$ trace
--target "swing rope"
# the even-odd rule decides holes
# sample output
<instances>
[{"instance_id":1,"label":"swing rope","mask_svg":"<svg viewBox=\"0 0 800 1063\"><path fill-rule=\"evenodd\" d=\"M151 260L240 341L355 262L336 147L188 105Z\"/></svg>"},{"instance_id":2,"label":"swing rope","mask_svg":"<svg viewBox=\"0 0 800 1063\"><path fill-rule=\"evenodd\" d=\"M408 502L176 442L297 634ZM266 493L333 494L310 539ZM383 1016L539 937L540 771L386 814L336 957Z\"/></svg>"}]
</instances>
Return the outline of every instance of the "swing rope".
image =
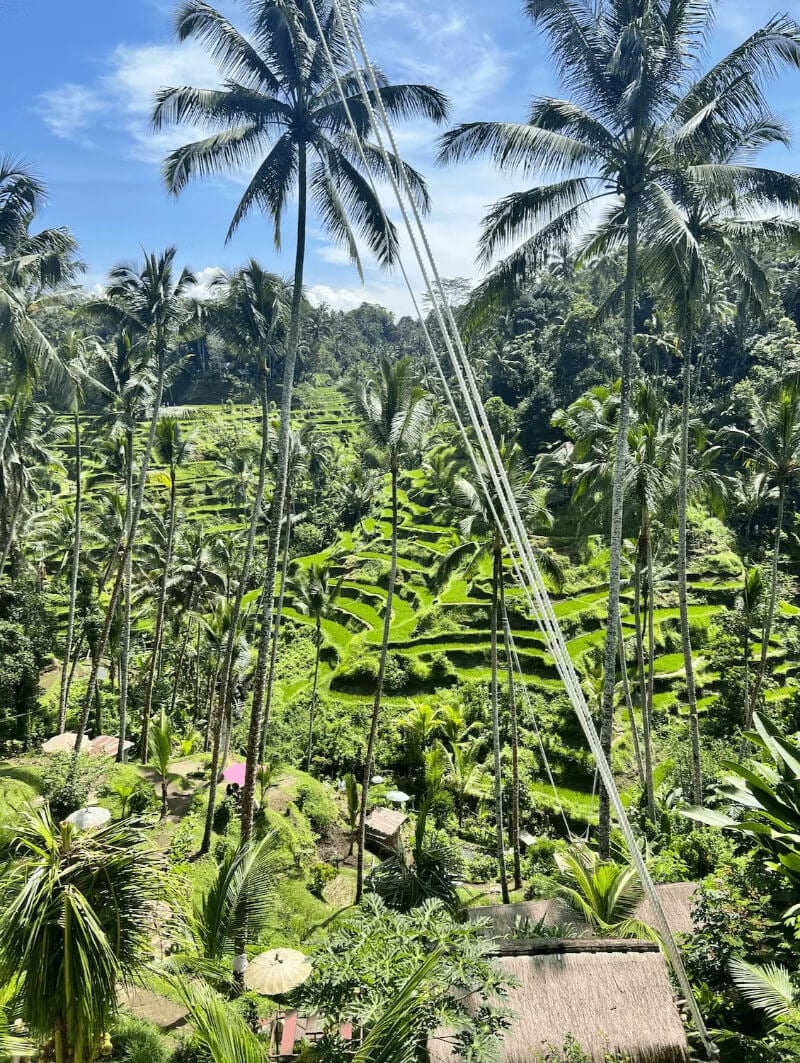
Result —
<instances>
[{"instance_id":1,"label":"swing rope","mask_svg":"<svg viewBox=\"0 0 800 1063\"><path fill-rule=\"evenodd\" d=\"M352 0L331 0L331 11L337 23L367 115L421 273L479 452L480 459L464 427L434 344L412 292L412 301L423 326L426 342L497 527L532 615L537 619L588 742L633 863L653 908L658 930L709 1059L718 1059L718 1051L710 1038L657 893L634 834L547 593L514 493L511 489L479 393L473 371L449 305L418 207L402 166L393 162L401 158ZM313 1L309 6L351 129L355 130L338 70L330 51ZM358 150L374 191L371 169L362 150ZM404 267L403 279L411 292L411 286ZM361 55L361 64L357 58L356 47ZM484 469L492 486L486 483Z\"/></svg>"}]
</instances>

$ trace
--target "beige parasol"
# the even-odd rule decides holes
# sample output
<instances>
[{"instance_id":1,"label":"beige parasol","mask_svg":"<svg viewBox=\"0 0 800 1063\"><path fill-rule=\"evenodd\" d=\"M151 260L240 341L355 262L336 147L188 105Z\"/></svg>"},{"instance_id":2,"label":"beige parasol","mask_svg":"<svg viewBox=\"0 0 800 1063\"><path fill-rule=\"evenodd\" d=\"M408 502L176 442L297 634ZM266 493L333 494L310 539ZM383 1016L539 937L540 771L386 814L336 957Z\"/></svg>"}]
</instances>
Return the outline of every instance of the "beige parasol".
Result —
<instances>
[{"instance_id":1,"label":"beige parasol","mask_svg":"<svg viewBox=\"0 0 800 1063\"><path fill-rule=\"evenodd\" d=\"M249 963L245 972L245 982L248 988L266 996L277 996L288 992L305 982L311 973L312 967L306 956L298 951L286 948L278 948L259 954Z\"/></svg>"}]
</instances>

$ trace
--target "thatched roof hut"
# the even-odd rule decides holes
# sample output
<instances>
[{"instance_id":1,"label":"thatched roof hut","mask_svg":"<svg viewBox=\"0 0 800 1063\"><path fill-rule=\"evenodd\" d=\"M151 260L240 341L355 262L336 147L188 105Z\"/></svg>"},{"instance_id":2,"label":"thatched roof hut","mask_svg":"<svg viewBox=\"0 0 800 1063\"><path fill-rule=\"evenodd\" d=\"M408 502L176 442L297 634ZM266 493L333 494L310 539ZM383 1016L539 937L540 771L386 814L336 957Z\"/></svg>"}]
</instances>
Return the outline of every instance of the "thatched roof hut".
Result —
<instances>
[{"instance_id":1,"label":"thatched roof hut","mask_svg":"<svg viewBox=\"0 0 800 1063\"><path fill-rule=\"evenodd\" d=\"M518 920L526 919L531 923L542 921L548 924L569 922L585 933L590 933L590 925L555 898L504 905L477 906L467 910L467 915L470 920L484 919L489 921L488 934L499 937L510 936L513 932ZM672 934L689 934L693 931L692 908L696 882L657 885L656 890ZM651 903L646 899L638 908L634 917L649 926L655 926L655 918Z\"/></svg>"},{"instance_id":2,"label":"thatched roof hut","mask_svg":"<svg viewBox=\"0 0 800 1063\"><path fill-rule=\"evenodd\" d=\"M388 808L381 807L373 809L367 818L365 825L367 840L377 847L392 850L396 849L400 839L400 832L408 817L405 813Z\"/></svg>"},{"instance_id":3,"label":"thatched roof hut","mask_svg":"<svg viewBox=\"0 0 800 1063\"><path fill-rule=\"evenodd\" d=\"M541 939L534 941L508 941L498 943L499 964L519 983L509 991L507 1003L513 1015L510 1029L506 1032L501 1052L501 1063L533 1063L550 1052L560 1050L570 1035L593 1063L604 1063L609 1053L618 1052L633 1063L688 1063L689 1053L684 1029L675 1004L666 964L657 946L649 942L590 939L571 940ZM456 1063L458 1057L444 1034L429 1041L429 1063Z\"/></svg>"}]
</instances>

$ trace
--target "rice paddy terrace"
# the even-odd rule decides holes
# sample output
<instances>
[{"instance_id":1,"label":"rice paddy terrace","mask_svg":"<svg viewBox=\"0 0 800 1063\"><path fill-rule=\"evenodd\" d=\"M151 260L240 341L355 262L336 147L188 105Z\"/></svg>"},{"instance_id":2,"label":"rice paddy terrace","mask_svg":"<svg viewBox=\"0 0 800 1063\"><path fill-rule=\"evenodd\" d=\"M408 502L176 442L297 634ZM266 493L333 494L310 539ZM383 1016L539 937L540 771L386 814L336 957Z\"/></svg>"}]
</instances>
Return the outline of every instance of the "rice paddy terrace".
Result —
<instances>
[{"instance_id":1,"label":"rice paddy terrace","mask_svg":"<svg viewBox=\"0 0 800 1063\"><path fill-rule=\"evenodd\" d=\"M424 473L415 469L401 480L398 574L390 633L390 666L387 677L387 702L407 707L409 697L425 698L436 690L469 681L487 682L490 675L489 564L470 581L456 576L443 587L435 587L431 577L439 561L458 541L456 530L437 522L426 501ZM335 542L319 554L295 559L299 566L325 560L338 583L338 596L330 616L322 621L324 644L320 688L341 702L364 702L372 694L386 600L391 534L388 486L374 502L373 512L354 528L341 530ZM244 527L241 507L233 502L218 458L211 454L212 427L223 422L235 436L257 431L258 411L256 406L189 407L186 428L197 440L194 459L178 471L178 490L187 521L201 522L207 534L234 532ZM585 680L590 705L598 689L595 660L603 642L607 590L602 578L608 561L602 547L592 542L579 556L574 545L553 540L547 544L559 554L566 573L565 587L553 597L555 611L568 639L569 653ZM697 657L697 682L701 711L711 704L720 677L713 660L704 657L704 640L713 617L732 608L741 585L741 563L728 549L691 556L690 612ZM655 711L682 714L685 690L676 590L657 593L655 615ZM562 685L535 621L528 615L509 576L507 602L519 658L528 689L552 702ZM295 426L310 423L345 446L358 434L358 425L344 395L333 387L306 389ZM797 667L776 635L769 650L775 682L768 699L788 698L797 688ZM624 588L623 627L630 661L634 660L632 591ZM578 752L568 747L582 741L572 727L570 734L547 736L554 757ZM283 698L298 696L309 683L308 674L283 682ZM295 608L288 587L284 617L298 626L314 623ZM783 613L800 612L794 604L782 602ZM627 741L622 720L618 741ZM751 649L755 660L761 649L756 642ZM156 484L160 474L156 463L152 475ZM103 482L95 478L93 491Z\"/></svg>"}]
</instances>

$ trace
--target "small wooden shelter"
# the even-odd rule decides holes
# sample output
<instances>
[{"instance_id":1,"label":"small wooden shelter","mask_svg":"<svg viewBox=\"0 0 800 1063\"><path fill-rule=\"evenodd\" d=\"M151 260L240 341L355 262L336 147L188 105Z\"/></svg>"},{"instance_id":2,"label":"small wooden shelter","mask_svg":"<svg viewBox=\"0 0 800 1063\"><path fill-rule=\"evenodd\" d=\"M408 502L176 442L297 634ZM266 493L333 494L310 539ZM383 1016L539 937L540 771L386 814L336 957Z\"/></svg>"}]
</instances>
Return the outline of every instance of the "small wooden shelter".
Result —
<instances>
[{"instance_id":1,"label":"small wooden shelter","mask_svg":"<svg viewBox=\"0 0 800 1063\"><path fill-rule=\"evenodd\" d=\"M365 823L367 841L379 849L394 851L400 842L400 832L408 817L405 813L389 808L380 807L374 809L367 818Z\"/></svg>"},{"instance_id":2,"label":"small wooden shelter","mask_svg":"<svg viewBox=\"0 0 800 1063\"><path fill-rule=\"evenodd\" d=\"M91 740L87 734L83 750L91 756L116 756L120 740L116 736L100 735ZM67 731L54 736L42 744L42 752L49 753L73 752L78 735L74 732ZM123 747L126 751L133 747L133 743L126 740Z\"/></svg>"},{"instance_id":3,"label":"small wooden shelter","mask_svg":"<svg viewBox=\"0 0 800 1063\"><path fill-rule=\"evenodd\" d=\"M656 944L640 941L601 939L540 939L497 942L496 951L501 966L518 984L508 992L507 1004L513 1016L500 1051L500 1063L535 1063L562 1049L568 1036L574 1039L592 1063L605 1063L609 1054L618 1053L633 1063L688 1063L690 1057L684 1028L674 1000L666 964ZM443 1032L428 1042L429 1063L459 1063L452 1041Z\"/></svg>"}]
</instances>

